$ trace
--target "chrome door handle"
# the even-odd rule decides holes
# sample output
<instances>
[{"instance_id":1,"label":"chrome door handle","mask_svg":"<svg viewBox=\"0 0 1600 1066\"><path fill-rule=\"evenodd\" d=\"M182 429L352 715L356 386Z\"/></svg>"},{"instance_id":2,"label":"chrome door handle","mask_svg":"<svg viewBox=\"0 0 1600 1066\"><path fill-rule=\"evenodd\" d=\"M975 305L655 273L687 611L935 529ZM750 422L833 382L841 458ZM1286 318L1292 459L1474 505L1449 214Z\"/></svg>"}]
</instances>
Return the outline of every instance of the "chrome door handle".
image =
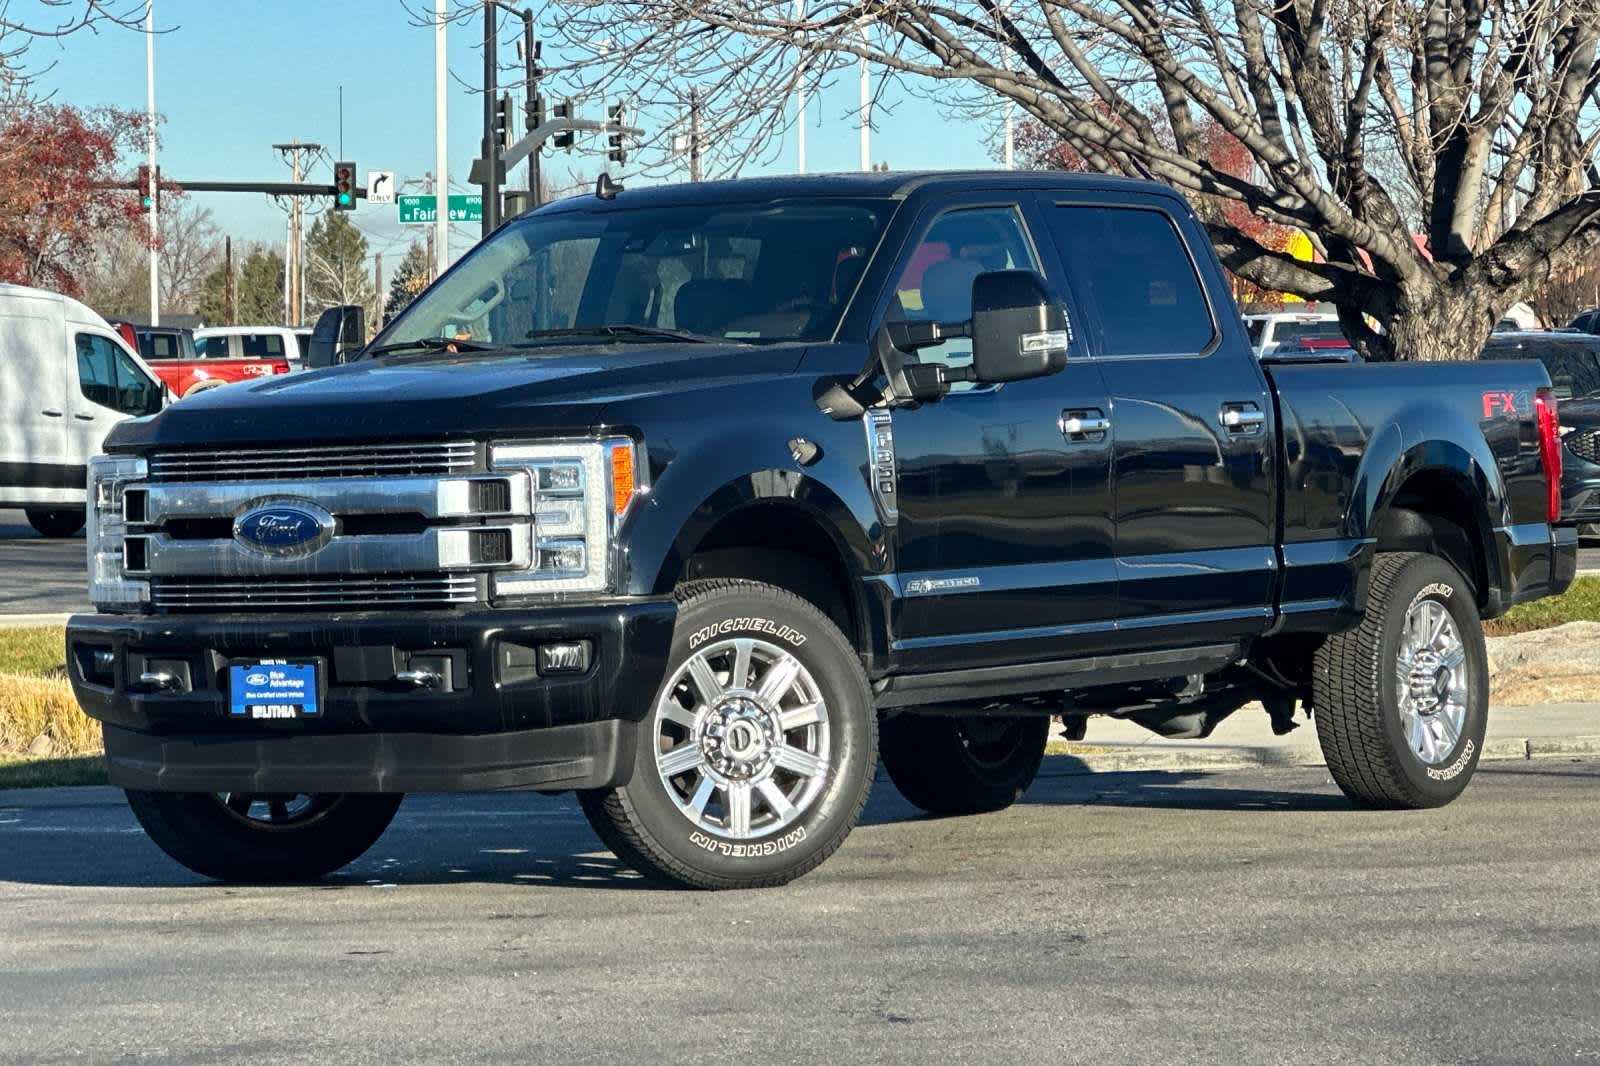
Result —
<instances>
[{"instance_id":1,"label":"chrome door handle","mask_svg":"<svg viewBox=\"0 0 1600 1066\"><path fill-rule=\"evenodd\" d=\"M1066 438L1085 437L1091 434L1105 434L1111 429L1111 420L1098 409L1071 409L1063 411L1058 423L1061 432Z\"/></svg>"},{"instance_id":2,"label":"chrome door handle","mask_svg":"<svg viewBox=\"0 0 1600 1066\"><path fill-rule=\"evenodd\" d=\"M415 689L429 689L439 687L442 680L439 674L429 670L417 669L400 671L394 674L392 680L396 683Z\"/></svg>"},{"instance_id":3,"label":"chrome door handle","mask_svg":"<svg viewBox=\"0 0 1600 1066\"><path fill-rule=\"evenodd\" d=\"M1219 414L1222 426L1231 433L1246 434L1258 432L1266 420L1265 414L1254 403L1241 403L1237 404L1225 404Z\"/></svg>"}]
</instances>

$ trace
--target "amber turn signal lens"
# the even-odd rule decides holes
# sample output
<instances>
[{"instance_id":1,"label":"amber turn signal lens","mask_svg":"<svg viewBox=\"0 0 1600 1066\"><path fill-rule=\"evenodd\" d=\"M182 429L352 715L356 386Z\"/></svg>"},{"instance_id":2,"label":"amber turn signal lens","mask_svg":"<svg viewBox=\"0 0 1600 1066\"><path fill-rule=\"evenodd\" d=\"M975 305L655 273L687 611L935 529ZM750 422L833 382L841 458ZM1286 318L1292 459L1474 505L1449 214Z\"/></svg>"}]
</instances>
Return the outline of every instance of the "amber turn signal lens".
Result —
<instances>
[{"instance_id":1,"label":"amber turn signal lens","mask_svg":"<svg viewBox=\"0 0 1600 1066\"><path fill-rule=\"evenodd\" d=\"M637 485L634 456L634 447L630 444L617 444L610 447L610 470L613 514L619 517L625 513L633 498Z\"/></svg>"}]
</instances>

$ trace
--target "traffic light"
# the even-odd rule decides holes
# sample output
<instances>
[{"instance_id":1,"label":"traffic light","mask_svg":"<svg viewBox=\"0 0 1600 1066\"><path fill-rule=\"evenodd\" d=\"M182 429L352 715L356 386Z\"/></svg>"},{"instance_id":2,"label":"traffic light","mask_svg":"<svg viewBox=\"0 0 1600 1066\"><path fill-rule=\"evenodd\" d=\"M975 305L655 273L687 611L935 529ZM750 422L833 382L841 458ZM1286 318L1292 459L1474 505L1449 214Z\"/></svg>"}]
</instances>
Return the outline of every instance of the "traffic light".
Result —
<instances>
[{"instance_id":1,"label":"traffic light","mask_svg":"<svg viewBox=\"0 0 1600 1066\"><path fill-rule=\"evenodd\" d=\"M607 158L611 161L622 165L626 160L626 150L624 146L624 105L620 101L607 107L607 126L609 130Z\"/></svg>"},{"instance_id":2,"label":"traffic light","mask_svg":"<svg viewBox=\"0 0 1600 1066\"><path fill-rule=\"evenodd\" d=\"M342 161L334 163L335 207L335 211L354 211L356 204L356 191L355 186L356 164L351 161Z\"/></svg>"},{"instance_id":3,"label":"traffic light","mask_svg":"<svg viewBox=\"0 0 1600 1066\"><path fill-rule=\"evenodd\" d=\"M160 204L160 167L156 167L156 186L154 196L150 190L150 171L148 165L140 165L137 170L136 184L140 203L140 212L147 215L153 207L159 210Z\"/></svg>"},{"instance_id":4,"label":"traffic light","mask_svg":"<svg viewBox=\"0 0 1600 1066\"><path fill-rule=\"evenodd\" d=\"M554 147L570 150L574 143L574 133L570 129L554 134L552 141ZM572 104L570 100L565 100L554 106L553 113L555 119L572 119Z\"/></svg>"},{"instance_id":5,"label":"traffic light","mask_svg":"<svg viewBox=\"0 0 1600 1066\"><path fill-rule=\"evenodd\" d=\"M511 97L509 93L502 93L496 102L494 114L494 121L491 133L495 144L499 145L502 149L510 145L512 139L511 134L512 124Z\"/></svg>"},{"instance_id":6,"label":"traffic light","mask_svg":"<svg viewBox=\"0 0 1600 1066\"><path fill-rule=\"evenodd\" d=\"M526 132L531 132L546 121L546 103L544 97L536 94L530 103L525 109L525 126Z\"/></svg>"}]
</instances>

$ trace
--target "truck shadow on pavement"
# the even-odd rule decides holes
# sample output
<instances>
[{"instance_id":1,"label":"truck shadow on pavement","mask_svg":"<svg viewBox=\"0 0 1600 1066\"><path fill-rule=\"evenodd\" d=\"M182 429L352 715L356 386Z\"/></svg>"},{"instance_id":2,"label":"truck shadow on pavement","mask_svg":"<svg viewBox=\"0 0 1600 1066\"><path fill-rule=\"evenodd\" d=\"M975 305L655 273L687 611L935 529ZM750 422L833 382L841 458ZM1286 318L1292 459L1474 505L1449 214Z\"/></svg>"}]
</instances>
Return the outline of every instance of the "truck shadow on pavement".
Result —
<instances>
[{"instance_id":1,"label":"truck shadow on pavement","mask_svg":"<svg viewBox=\"0 0 1600 1066\"><path fill-rule=\"evenodd\" d=\"M594 835L571 796L548 797L516 793L409 797L389 830L363 858L319 882L290 891L380 891L424 885L491 884L580 889L662 890L617 860ZM29 804L26 800L0 807L0 882L58 886L168 888L222 887L187 871L161 853L135 824L119 795L107 790L105 802L88 805ZM1086 807L1292 814L1354 809L1341 794L1303 788L1275 789L1272 771L1250 771L1251 788L1219 783L1219 775L1200 771L1173 772L1073 773L1064 758L1053 758L1018 807ZM908 804L880 770L856 832L865 840L937 819Z\"/></svg>"}]
</instances>

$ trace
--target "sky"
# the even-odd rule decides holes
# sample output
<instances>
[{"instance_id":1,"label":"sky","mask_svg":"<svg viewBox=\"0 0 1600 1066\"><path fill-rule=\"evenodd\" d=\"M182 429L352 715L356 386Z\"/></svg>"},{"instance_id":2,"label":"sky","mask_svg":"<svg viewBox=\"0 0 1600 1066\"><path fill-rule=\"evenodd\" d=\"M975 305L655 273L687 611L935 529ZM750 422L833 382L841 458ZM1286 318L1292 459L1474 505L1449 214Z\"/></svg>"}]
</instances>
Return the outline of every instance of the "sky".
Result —
<instances>
[{"instance_id":1,"label":"sky","mask_svg":"<svg viewBox=\"0 0 1600 1066\"><path fill-rule=\"evenodd\" d=\"M432 26L419 26L399 0L153 0L158 34L155 43L156 110L164 117L159 162L167 180L290 180L287 162L270 145L297 140L321 143L328 152L307 180L331 182L331 160L352 159L363 178L368 170L394 170L402 186L434 168L434 46ZM36 86L60 102L144 110L146 95L144 35L114 27L35 44L26 58L30 69L45 69ZM954 123L925 102L896 93L887 98L873 134L871 157L896 169L994 166L982 125ZM466 169L478 152L481 127L481 21L449 28L449 158L453 190L466 193ZM856 79L849 76L811 102L807 139L808 171L849 170L859 167L859 136L855 123ZM286 214L265 195L190 193L234 239L283 244ZM412 239L423 240L424 227L400 227L394 207L362 204L351 218L368 236L371 253L384 252L386 276ZM591 175L604 167L602 138L589 137L590 152L546 153L547 175L560 182L569 168ZM793 171L796 157L793 131L773 162L748 173ZM477 237L477 225L457 228L450 251L457 256ZM578 108L580 117L603 117L599 101ZM343 86L343 151L340 155L339 85ZM525 187L525 168L512 171L511 185Z\"/></svg>"}]
</instances>

